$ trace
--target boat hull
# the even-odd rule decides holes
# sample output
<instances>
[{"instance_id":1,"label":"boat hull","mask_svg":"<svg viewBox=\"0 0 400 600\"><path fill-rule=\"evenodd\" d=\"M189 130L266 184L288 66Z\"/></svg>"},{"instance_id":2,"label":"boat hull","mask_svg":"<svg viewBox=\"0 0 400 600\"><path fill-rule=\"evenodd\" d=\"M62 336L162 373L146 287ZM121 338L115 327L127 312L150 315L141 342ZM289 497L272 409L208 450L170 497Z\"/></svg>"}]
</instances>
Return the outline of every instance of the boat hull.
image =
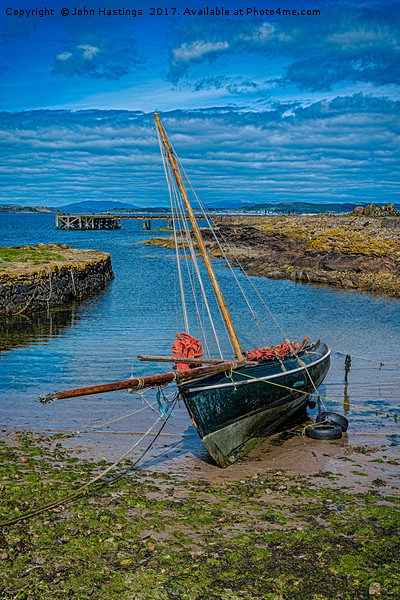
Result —
<instances>
[{"instance_id":1,"label":"boat hull","mask_svg":"<svg viewBox=\"0 0 400 600\"><path fill-rule=\"evenodd\" d=\"M314 345L299 354L300 362L293 356L282 360L287 371L283 371L279 361L272 359L260 362L257 366L246 366L229 374L220 374L181 386L181 393L187 409L202 441L210 454L219 466L226 467L248 452L264 437L273 433L280 424L288 419L308 403L310 396L324 379L330 364L330 351L325 345L319 346Z\"/></svg>"}]
</instances>

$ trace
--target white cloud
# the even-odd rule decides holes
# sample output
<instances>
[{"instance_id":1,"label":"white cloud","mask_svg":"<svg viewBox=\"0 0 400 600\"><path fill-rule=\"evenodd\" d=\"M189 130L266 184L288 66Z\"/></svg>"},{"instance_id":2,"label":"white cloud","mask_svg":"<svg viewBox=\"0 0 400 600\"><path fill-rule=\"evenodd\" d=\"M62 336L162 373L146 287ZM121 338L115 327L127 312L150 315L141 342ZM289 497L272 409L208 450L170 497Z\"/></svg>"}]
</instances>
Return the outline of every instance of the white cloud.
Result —
<instances>
[{"instance_id":1,"label":"white cloud","mask_svg":"<svg viewBox=\"0 0 400 600\"><path fill-rule=\"evenodd\" d=\"M252 31L248 33L241 34L236 38L239 40L249 42L253 44L259 45L263 45L269 42L273 39L276 32L275 26L268 22L264 22L259 26L255 27Z\"/></svg>"},{"instance_id":2,"label":"white cloud","mask_svg":"<svg viewBox=\"0 0 400 600\"><path fill-rule=\"evenodd\" d=\"M71 52L64 52L59 54L56 57L57 60L66 61L73 56Z\"/></svg>"},{"instance_id":3,"label":"white cloud","mask_svg":"<svg viewBox=\"0 0 400 600\"><path fill-rule=\"evenodd\" d=\"M188 63L194 60L199 60L208 55L226 50L230 47L227 42L208 42L199 40L189 44L184 43L179 47L173 50L173 58L176 63Z\"/></svg>"},{"instance_id":4,"label":"white cloud","mask_svg":"<svg viewBox=\"0 0 400 600\"><path fill-rule=\"evenodd\" d=\"M89 45L80 45L76 48L78 48L83 51L82 52L82 57L87 60L90 60L94 58L100 50L96 47Z\"/></svg>"},{"instance_id":5,"label":"white cloud","mask_svg":"<svg viewBox=\"0 0 400 600\"><path fill-rule=\"evenodd\" d=\"M238 202L252 197L256 201L274 200L341 199L370 201L395 200L399 177L397 131L400 109L400 103L360 94L302 106L285 102L263 111L250 111L226 107L204 110L166 112L160 116L194 187L204 202L216 202L228 197ZM134 203L144 205L148 194L148 178L142 175L148 171L152 144L152 115L135 111L60 111L31 111L20 115L0 113L0 133L4 142L0 157L0 173L3 183L0 203L43 204L44 193L47 205L54 206L85 199L130 201L135 190ZM166 204L167 191L160 157L154 149L152 162L150 192L153 204Z\"/></svg>"},{"instance_id":6,"label":"white cloud","mask_svg":"<svg viewBox=\"0 0 400 600\"><path fill-rule=\"evenodd\" d=\"M397 36L387 28L383 27L376 27L373 23L370 27L362 26L355 29L349 29L342 32L336 32L327 37L327 43L337 46L346 51L356 50L359 52L363 50L378 49L382 50L385 48L391 49L396 53L400 48L400 42Z\"/></svg>"}]
</instances>

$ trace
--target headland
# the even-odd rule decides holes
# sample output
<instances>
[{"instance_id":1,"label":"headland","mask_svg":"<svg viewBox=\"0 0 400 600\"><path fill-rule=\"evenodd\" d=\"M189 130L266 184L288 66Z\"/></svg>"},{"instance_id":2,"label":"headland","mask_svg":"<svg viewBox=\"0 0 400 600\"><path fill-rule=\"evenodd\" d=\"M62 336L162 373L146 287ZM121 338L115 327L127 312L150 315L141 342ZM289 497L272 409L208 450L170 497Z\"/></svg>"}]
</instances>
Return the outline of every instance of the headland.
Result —
<instances>
[{"instance_id":1,"label":"headland","mask_svg":"<svg viewBox=\"0 0 400 600\"><path fill-rule=\"evenodd\" d=\"M326 214L265 217L218 217L213 220L213 226L229 248L228 258L237 260L241 267L250 275L263 276L273 279L290 279L295 282L325 285L376 293L387 294L394 297L400 297L400 216L369 216L356 210L349 214L339 215ZM221 252L210 232L201 231L212 256L221 257ZM154 238L147 243L164 247L173 247L173 238Z\"/></svg>"}]
</instances>

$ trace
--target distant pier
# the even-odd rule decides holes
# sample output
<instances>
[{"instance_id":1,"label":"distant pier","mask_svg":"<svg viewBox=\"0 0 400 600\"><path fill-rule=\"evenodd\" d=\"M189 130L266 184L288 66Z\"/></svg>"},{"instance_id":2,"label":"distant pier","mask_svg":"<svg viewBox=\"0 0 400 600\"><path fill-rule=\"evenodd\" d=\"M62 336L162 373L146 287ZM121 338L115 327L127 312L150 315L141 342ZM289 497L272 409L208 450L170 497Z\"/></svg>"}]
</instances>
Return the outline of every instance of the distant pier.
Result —
<instances>
[{"instance_id":1,"label":"distant pier","mask_svg":"<svg viewBox=\"0 0 400 600\"><path fill-rule=\"evenodd\" d=\"M119 216L101 215L56 215L56 229L67 230L113 230L121 228L121 219Z\"/></svg>"},{"instance_id":2,"label":"distant pier","mask_svg":"<svg viewBox=\"0 0 400 600\"><path fill-rule=\"evenodd\" d=\"M153 220L160 221L167 221L167 228L170 229L173 217L171 213L163 214L139 214L115 214L97 215L93 214L89 215L74 215L64 214L56 216L56 228L63 230L110 230L121 229L121 220L142 220L144 230L151 230L151 223ZM264 218L272 216L271 214L267 214L237 213L238 212L228 213L226 212L220 213L215 212L207 218L213 221L216 218L230 222L232 218L236 219L248 219L249 217ZM202 213L195 216L197 220L204 221L205 217Z\"/></svg>"},{"instance_id":3,"label":"distant pier","mask_svg":"<svg viewBox=\"0 0 400 600\"><path fill-rule=\"evenodd\" d=\"M157 215L153 214L149 215L138 214L116 215L64 215L56 215L56 229L67 230L108 230L121 229L121 220L142 220L144 230L151 230L151 221L156 220L167 221L167 229L171 228L172 216L167 214L161 214ZM198 219L204 219L203 215L198 217Z\"/></svg>"}]
</instances>

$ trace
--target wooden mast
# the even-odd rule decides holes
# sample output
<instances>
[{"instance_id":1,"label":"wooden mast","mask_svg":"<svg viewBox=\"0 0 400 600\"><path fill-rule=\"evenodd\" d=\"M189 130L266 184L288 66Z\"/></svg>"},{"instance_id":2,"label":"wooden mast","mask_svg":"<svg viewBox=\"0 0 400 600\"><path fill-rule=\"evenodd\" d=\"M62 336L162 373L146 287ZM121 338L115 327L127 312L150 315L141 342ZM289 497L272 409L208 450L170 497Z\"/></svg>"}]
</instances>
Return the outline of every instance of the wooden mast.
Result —
<instances>
[{"instance_id":1,"label":"wooden mast","mask_svg":"<svg viewBox=\"0 0 400 600\"><path fill-rule=\"evenodd\" d=\"M235 329L218 282L217 280L209 257L199 228L185 188L181 177L180 172L171 148L168 141L167 136L159 117L158 113L154 113L154 120L160 133L163 144L181 194L200 250L219 304L237 357L241 361L244 357L243 352Z\"/></svg>"}]
</instances>

